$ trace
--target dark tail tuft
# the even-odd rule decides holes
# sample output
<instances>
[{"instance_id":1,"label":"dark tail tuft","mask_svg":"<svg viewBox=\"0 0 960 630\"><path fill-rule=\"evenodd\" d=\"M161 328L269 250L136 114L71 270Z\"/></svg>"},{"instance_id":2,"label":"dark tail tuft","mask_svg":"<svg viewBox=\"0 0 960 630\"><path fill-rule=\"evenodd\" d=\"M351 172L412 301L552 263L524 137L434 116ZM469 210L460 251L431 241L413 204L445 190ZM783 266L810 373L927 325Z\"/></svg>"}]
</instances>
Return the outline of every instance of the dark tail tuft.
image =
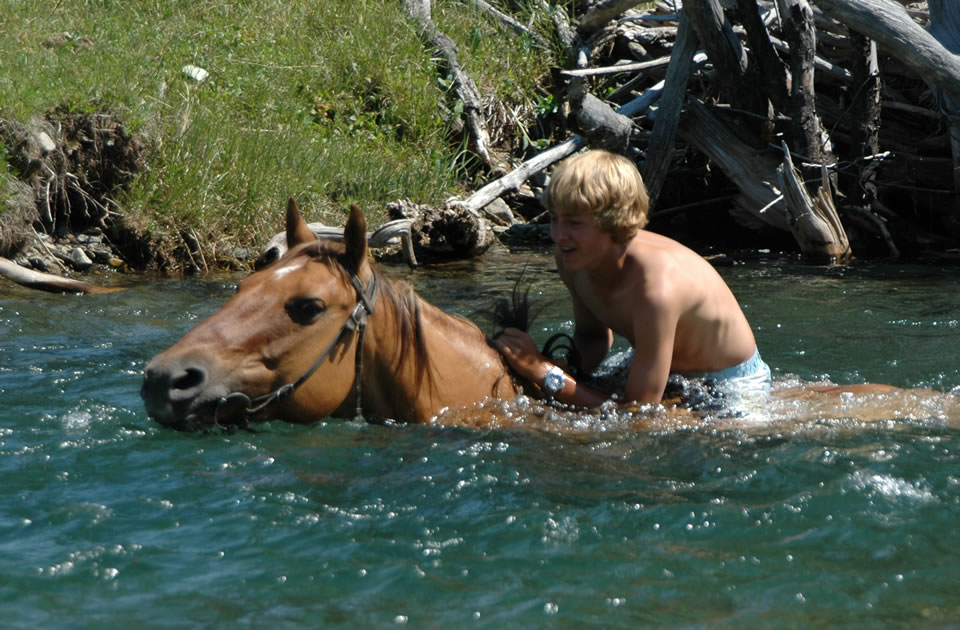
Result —
<instances>
[{"instance_id":1,"label":"dark tail tuft","mask_svg":"<svg viewBox=\"0 0 960 630\"><path fill-rule=\"evenodd\" d=\"M510 327L529 332L534 319L542 312L543 306L532 308L529 298L530 284L524 285L525 266L514 285L509 298L499 298L490 310L481 311L477 314L487 316L492 322L494 331L491 337L495 339L502 333L505 328ZM563 359L569 372L577 379L580 375L580 358L572 338L565 333L555 333L544 345L542 352L552 360Z\"/></svg>"},{"instance_id":2,"label":"dark tail tuft","mask_svg":"<svg viewBox=\"0 0 960 630\"><path fill-rule=\"evenodd\" d=\"M526 271L525 266L514 285L509 298L499 298L489 310L479 311L478 315L484 315L491 320L494 332L492 336L495 338L501 334L505 328L510 327L525 331L529 331L534 319L540 314L542 307L534 309L531 305L529 299L530 283L524 286L524 275Z\"/></svg>"}]
</instances>

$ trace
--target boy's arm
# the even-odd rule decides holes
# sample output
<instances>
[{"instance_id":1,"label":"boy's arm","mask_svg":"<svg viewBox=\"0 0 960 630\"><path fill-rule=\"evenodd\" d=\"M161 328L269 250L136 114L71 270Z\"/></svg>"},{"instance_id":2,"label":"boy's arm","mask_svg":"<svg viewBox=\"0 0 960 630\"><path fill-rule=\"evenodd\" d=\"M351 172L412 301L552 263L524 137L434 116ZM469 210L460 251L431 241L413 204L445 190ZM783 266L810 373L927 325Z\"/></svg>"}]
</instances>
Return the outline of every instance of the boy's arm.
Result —
<instances>
[{"instance_id":1,"label":"boy's arm","mask_svg":"<svg viewBox=\"0 0 960 630\"><path fill-rule=\"evenodd\" d=\"M556 365L540 352L531 336L524 331L508 327L493 343L518 375L541 388L546 375ZM588 374L596 368L606 355L613 343L613 332L599 321L571 288L575 322L574 343L581 360L580 369L583 374ZM597 407L608 399L607 395L579 384L571 375L564 373L562 389L553 395L554 399L562 403L583 407Z\"/></svg>"},{"instance_id":2,"label":"boy's arm","mask_svg":"<svg viewBox=\"0 0 960 630\"><path fill-rule=\"evenodd\" d=\"M553 363L538 351L536 344L528 333L514 328L507 328L498 338L492 341L494 345L518 374L537 386L542 387L546 375L554 367ZM597 407L608 399L606 395L579 384L569 374L563 374L563 387L553 395L554 399L562 403L584 407Z\"/></svg>"},{"instance_id":3,"label":"boy's arm","mask_svg":"<svg viewBox=\"0 0 960 630\"><path fill-rule=\"evenodd\" d=\"M648 295L644 301L634 306L633 335L633 357L625 388L625 399L640 402L652 402L659 403L662 399L671 369L677 322L677 317L667 300L652 298Z\"/></svg>"},{"instance_id":4,"label":"boy's arm","mask_svg":"<svg viewBox=\"0 0 960 630\"><path fill-rule=\"evenodd\" d=\"M625 389L625 401L660 403L662 399L671 368L677 321L676 306L661 292L660 296L647 294L637 303L632 305L634 354ZM546 375L553 365L538 349L532 338L525 332L509 328L493 343L518 374L537 386L541 386ZM609 329L598 326L596 318L582 305L574 294L574 308L577 319L574 340L583 358L584 374L592 371L605 355L612 343L612 334ZM606 395L580 384L570 375L564 374L562 389L553 396L558 402L585 407L596 407L608 399Z\"/></svg>"},{"instance_id":5,"label":"boy's arm","mask_svg":"<svg viewBox=\"0 0 960 630\"><path fill-rule=\"evenodd\" d=\"M556 256L556 262L559 274L571 297L574 319L574 328L573 341L581 360L580 369L582 374L590 374L597 368L606 356L613 344L614 336L612 330L600 321L592 311L585 304L575 288L573 282L564 269L562 259Z\"/></svg>"},{"instance_id":6,"label":"boy's arm","mask_svg":"<svg viewBox=\"0 0 960 630\"><path fill-rule=\"evenodd\" d=\"M575 294L571 293L573 299L574 323L574 330L573 339L576 350L580 357L581 362L579 367L583 375L592 373L600 364L606 356L613 344L613 332L607 327L603 325Z\"/></svg>"}]
</instances>

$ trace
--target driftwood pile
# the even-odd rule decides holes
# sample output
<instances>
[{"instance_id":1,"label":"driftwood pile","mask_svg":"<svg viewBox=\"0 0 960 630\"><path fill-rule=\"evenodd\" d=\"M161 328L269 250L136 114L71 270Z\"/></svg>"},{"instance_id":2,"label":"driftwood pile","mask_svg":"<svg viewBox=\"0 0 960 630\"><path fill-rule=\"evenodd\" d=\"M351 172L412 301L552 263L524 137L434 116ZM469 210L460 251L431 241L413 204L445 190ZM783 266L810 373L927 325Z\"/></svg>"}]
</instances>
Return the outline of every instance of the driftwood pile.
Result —
<instances>
[{"instance_id":1,"label":"driftwood pile","mask_svg":"<svg viewBox=\"0 0 960 630\"><path fill-rule=\"evenodd\" d=\"M572 13L541 0L515 5L537 5L567 49L568 67L558 72L558 89L573 136L530 158L465 199L448 203L450 208L478 218L492 200L522 192L529 178L587 145L621 152L637 161L652 196L652 226L662 217L705 211L730 212L739 224L762 233L790 234L809 260L844 262L855 252L860 258L932 255L947 259L960 244L960 117L960 5L954 0L907 3L890 0L690 0L648 3L636 0L574 1ZM406 7L457 79L474 146L494 173L504 165L493 160L483 120L484 106L456 59L456 48L439 33L430 18L430 0L407 0ZM533 37L527 25L480 0L465 0L517 31Z\"/></svg>"}]
</instances>

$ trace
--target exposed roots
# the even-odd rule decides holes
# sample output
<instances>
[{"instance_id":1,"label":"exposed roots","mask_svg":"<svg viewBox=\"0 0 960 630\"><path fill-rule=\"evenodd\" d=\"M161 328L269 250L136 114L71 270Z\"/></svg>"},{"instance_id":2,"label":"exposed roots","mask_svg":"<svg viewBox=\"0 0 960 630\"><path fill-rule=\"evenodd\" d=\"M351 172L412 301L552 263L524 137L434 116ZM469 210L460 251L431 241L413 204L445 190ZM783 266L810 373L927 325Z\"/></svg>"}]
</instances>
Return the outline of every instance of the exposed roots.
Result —
<instances>
[{"instance_id":1,"label":"exposed roots","mask_svg":"<svg viewBox=\"0 0 960 630\"><path fill-rule=\"evenodd\" d=\"M47 111L42 119L35 119L25 124L12 120L0 119L0 141L6 152L8 171L0 174L0 255L13 256L34 238L35 231L58 238L97 227L105 232L117 227L111 219L118 216L114 197L129 185L138 172L146 168L148 143L143 135L130 135L116 116L104 111L78 111L65 105Z\"/></svg>"}]
</instances>

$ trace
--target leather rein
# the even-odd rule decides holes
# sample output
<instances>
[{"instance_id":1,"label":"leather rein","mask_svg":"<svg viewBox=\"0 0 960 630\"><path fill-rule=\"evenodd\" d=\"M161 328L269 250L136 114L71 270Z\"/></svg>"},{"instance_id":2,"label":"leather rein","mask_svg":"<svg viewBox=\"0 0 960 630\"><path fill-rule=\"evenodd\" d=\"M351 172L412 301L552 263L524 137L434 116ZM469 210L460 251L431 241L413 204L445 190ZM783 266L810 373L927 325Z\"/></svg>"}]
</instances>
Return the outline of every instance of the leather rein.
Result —
<instances>
[{"instance_id":1,"label":"leather rein","mask_svg":"<svg viewBox=\"0 0 960 630\"><path fill-rule=\"evenodd\" d=\"M242 405L243 421L242 426L246 425L248 418L262 411L269 406L287 397L308 380L339 344L343 342L350 333L355 331L357 335L357 343L355 351L355 376L356 420L363 420L361 392L362 358L362 350L364 335L369 316L373 313L378 293L377 277L372 273L369 282L365 287L356 274L350 271L350 279L357 295L357 301L352 311L336 336L306 371L294 381L283 385L268 393L252 399L242 392L234 392L219 399L214 414L214 425L219 427L218 417L223 409Z\"/></svg>"}]
</instances>

